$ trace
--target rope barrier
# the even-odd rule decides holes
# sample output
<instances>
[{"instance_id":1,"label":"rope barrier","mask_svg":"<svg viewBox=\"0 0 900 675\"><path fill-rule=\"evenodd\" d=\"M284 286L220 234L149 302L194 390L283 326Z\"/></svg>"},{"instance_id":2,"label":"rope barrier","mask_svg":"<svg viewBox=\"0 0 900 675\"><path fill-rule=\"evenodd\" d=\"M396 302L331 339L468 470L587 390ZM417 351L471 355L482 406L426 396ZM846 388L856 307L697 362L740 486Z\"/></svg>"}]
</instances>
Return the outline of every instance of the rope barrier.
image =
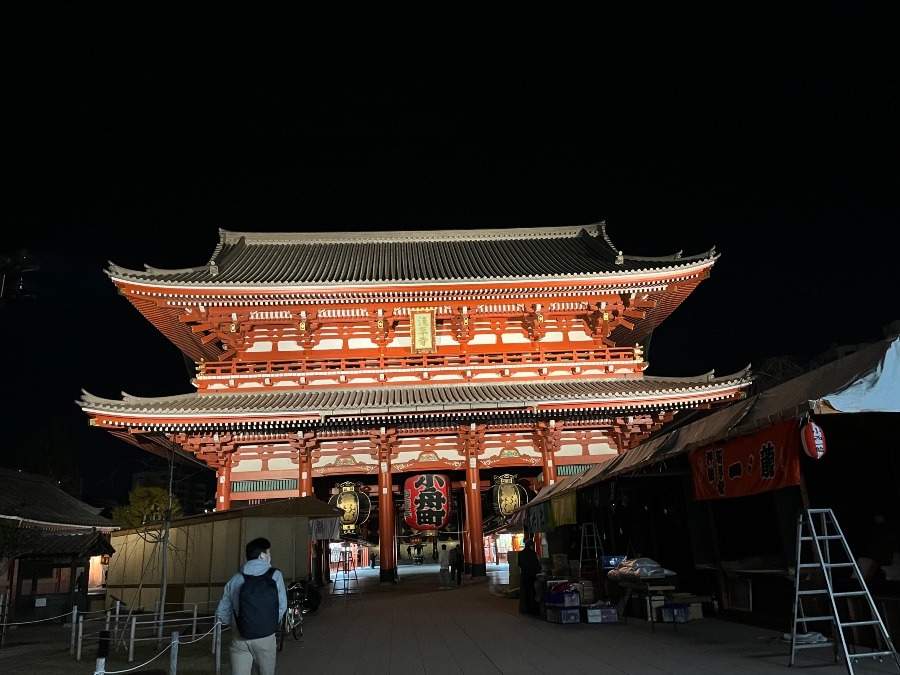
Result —
<instances>
[{"instance_id":1,"label":"rope barrier","mask_svg":"<svg viewBox=\"0 0 900 675\"><path fill-rule=\"evenodd\" d=\"M214 634L217 628L221 627L220 622L215 622L212 628L202 635L197 637L193 640L185 641L180 640L178 632L173 632L171 641L168 645L150 659L136 666L131 667L124 670L112 671L105 669L105 658L98 658L93 675L117 675L123 673L133 672L148 665L162 656L168 651L177 652L178 645L189 645L197 643L206 637Z\"/></svg>"},{"instance_id":2,"label":"rope barrier","mask_svg":"<svg viewBox=\"0 0 900 675\"><path fill-rule=\"evenodd\" d=\"M106 670L103 668L99 669L95 668L93 675L116 675L120 673L124 673L133 672L148 665L166 653L170 649L172 648L173 642L171 642L161 651L148 660L141 664L124 670L114 671ZM177 640L177 635L172 636ZM98 658L98 662L102 659ZM105 666L105 659L103 659L104 663Z\"/></svg>"},{"instance_id":3,"label":"rope barrier","mask_svg":"<svg viewBox=\"0 0 900 675\"><path fill-rule=\"evenodd\" d=\"M221 655L219 643L222 630L230 628L221 624L212 613L204 616L198 616L198 605L190 609L175 610L160 622L154 615L147 615L147 620L139 623L145 629L151 626L169 625L177 627L185 626L190 631L191 639L182 640L177 630L172 633L171 641L157 653L140 664L114 671L105 669L108 651L103 649L103 640L110 640L110 626L113 621L114 632L119 632L119 607L93 612L80 612L76 605L71 612L34 620L0 623L0 629L5 631L8 627L34 625L68 619L72 622L72 652L80 661L83 644L100 644L99 654L105 654L96 658L94 675L115 675L135 672L158 660L168 652L170 653L170 667L174 668L177 664L179 645L194 645L212 636L212 652L217 663ZM135 644L159 639L156 635L141 637L137 636L138 616L131 616L130 627L128 662L133 660ZM197 626L198 621L212 620L212 627L198 635ZM85 624L105 626L105 630L84 633Z\"/></svg>"},{"instance_id":4,"label":"rope barrier","mask_svg":"<svg viewBox=\"0 0 900 675\"><path fill-rule=\"evenodd\" d=\"M62 618L71 616L71 612L66 612L66 613L58 615L51 617L46 617L41 619L37 619L32 621L25 621L5 623L0 624L0 627L7 627L14 626L35 624L40 623L47 621L54 621Z\"/></svg>"}]
</instances>

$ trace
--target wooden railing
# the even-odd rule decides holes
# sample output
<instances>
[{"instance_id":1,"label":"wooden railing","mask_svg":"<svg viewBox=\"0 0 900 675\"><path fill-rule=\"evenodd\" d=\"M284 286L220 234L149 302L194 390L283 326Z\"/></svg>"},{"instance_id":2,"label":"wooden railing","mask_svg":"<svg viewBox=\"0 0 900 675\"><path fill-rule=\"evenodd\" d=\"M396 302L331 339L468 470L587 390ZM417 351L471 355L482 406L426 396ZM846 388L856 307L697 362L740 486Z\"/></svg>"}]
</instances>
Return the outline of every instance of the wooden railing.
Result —
<instances>
[{"instance_id":1,"label":"wooden railing","mask_svg":"<svg viewBox=\"0 0 900 675\"><path fill-rule=\"evenodd\" d=\"M363 372L391 375L400 374L476 370L494 370L503 375L506 368L512 371L525 368L558 367L606 366L631 367L638 373L641 369L640 352L632 348L590 348L549 351L509 351L457 354L425 354L354 356L342 352L312 357L304 356L292 360L276 359L249 362L242 361L204 362L198 368L197 381L201 388L229 380L246 384L265 379L306 378L306 384L312 379L335 377L339 373L356 374Z\"/></svg>"}]
</instances>

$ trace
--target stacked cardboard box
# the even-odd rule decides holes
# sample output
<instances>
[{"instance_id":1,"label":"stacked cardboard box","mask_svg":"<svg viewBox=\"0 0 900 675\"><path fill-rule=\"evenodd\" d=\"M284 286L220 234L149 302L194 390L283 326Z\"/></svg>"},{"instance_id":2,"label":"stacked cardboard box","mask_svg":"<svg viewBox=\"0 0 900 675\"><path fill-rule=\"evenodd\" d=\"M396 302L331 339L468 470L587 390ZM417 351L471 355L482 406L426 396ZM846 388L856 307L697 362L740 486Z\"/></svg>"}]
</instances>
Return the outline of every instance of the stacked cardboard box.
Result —
<instances>
[{"instance_id":1,"label":"stacked cardboard box","mask_svg":"<svg viewBox=\"0 0 900 675\"><path fill-rule=\"evenodd\" d=\"M560 609L547 607L547 621L549 622L567 624L580 623L580 615L579 608L577 607Z\"/></svg>"},{"instance_id":2,"label":"stacked cardboard box","mask_svg":"<svg viewBox=\"0 0 900 675\"><path fill-rule=\"evenodd\" d=\"M580 603L580 595L577 590L570 588L565 588L567 589L555 592L548 592L545 597L546 613L546 617L548 621L556 623L580 623L580 617L579 607Z\"/></svg>"},{"instance_id":3,"label":"stacked cardboard box","mask_svg":"<svg viewBox=\"0 0 900 675\"><path fill-rule=\"evenodd\" d=\"M661 607L662 621L670 623L674 621L676 623L684 623L690 621L691 617L690 612L690 605L682 603L666 603Z\"/></svg>"},{"instance_id":4,"label":"stacked cardboard box","mask_svg":"<svg viewBox=\"0 0 900 675\"><path fill-rule=\"evenodd\" d=\"M618 612L615 606L587 605L580 608L582 621L589 623L618 623L619 619Z\"/></svg>"},{"instance_id":5,"label":"stacked cardboard box","mask_svg":"<svg viewBox=\"0 0 900 675\"><path fill-rule=\"evenodd\" d=\"M577 590L570 589L559 592L554 592L548 593L545 597L545 602L548 609L552 608L557 609L574 607L577 608L580 604L580 595Z\"/></svg>"}]
</instances>

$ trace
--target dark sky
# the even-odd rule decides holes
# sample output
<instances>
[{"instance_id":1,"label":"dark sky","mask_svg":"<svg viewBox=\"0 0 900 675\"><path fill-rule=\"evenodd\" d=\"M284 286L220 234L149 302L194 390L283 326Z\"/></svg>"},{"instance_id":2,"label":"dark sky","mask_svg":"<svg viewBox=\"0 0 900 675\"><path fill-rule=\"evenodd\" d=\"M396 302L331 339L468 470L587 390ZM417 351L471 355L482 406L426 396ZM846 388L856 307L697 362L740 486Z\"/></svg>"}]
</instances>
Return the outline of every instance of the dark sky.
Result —
<instances>
[{"instance_id":1,"label":"dark sky","mask_svg":"<svg viewBox=\"0 0 900 675\"><path fill-rule=\"evenodd\" d=\"M191 390L182 356L120 296L103 272L108 260L130 268L191 266L207 262L218 239L217 230L294 231L510 227L584 224L606 219L613 243L630 255L695 254L715 246L722 255L709 278L655 334L648 355L654 375L728 374L772 356L815 357L832 346L877 339L884 325L898 318L895 241L899 210L900 47L897 3L809 4L756 13L595 15L587 7L474 15L393 4L383 9L335 4L329 15L275 16L124 10L87 10L62 4L2 11L2 115L1 254L26 249L41 269L25 279L34 301L4 309L0 321L7 360L1 464L18 465L40 450L46 429L72 440L90 497L118 496L140 453L91 428L74 402L82 388L101 396L173 394Z\"/></svg>"}]
</instances>

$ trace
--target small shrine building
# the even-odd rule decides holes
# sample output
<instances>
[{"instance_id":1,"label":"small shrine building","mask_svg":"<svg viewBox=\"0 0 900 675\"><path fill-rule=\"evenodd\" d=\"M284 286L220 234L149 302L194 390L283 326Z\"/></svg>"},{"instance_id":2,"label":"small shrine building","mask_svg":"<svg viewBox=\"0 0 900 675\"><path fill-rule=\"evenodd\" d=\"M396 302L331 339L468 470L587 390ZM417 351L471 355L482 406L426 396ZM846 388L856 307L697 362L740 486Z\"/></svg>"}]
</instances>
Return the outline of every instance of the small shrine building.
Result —
<instances>
[{"instance_id":1,"label":"small shrine building","mask_svg":"<svg viewBox=\"0 0 900 675\"><path fill-rule=\"evenodd\" d=\"M562 468L596 464L626 452L684 412L721 407L743 397L751 379L747 370L727 376L649 377L642 347L652 333L708 276L719 255L713 250L690 256L638 257L615 249L603 223L586 226L403 232L258 233L223 231L209 261L194 268L129 270L112 264L105 270L121 294L196 365L195 393L156 398L130 396L115 401L84 393L78 403L95 426L155 454L201 460L217 472L217 510L278 498L315 495L328 500L338 483L352 483L371 496L380 542L395 542L403 478L418 474L448 474L464 505L466 565L474 577L485 575L482 492L491 489L493 471L553 484ZM397 577L397 546L380 546L381 581Z\"/></svg>"}]
</instances>

